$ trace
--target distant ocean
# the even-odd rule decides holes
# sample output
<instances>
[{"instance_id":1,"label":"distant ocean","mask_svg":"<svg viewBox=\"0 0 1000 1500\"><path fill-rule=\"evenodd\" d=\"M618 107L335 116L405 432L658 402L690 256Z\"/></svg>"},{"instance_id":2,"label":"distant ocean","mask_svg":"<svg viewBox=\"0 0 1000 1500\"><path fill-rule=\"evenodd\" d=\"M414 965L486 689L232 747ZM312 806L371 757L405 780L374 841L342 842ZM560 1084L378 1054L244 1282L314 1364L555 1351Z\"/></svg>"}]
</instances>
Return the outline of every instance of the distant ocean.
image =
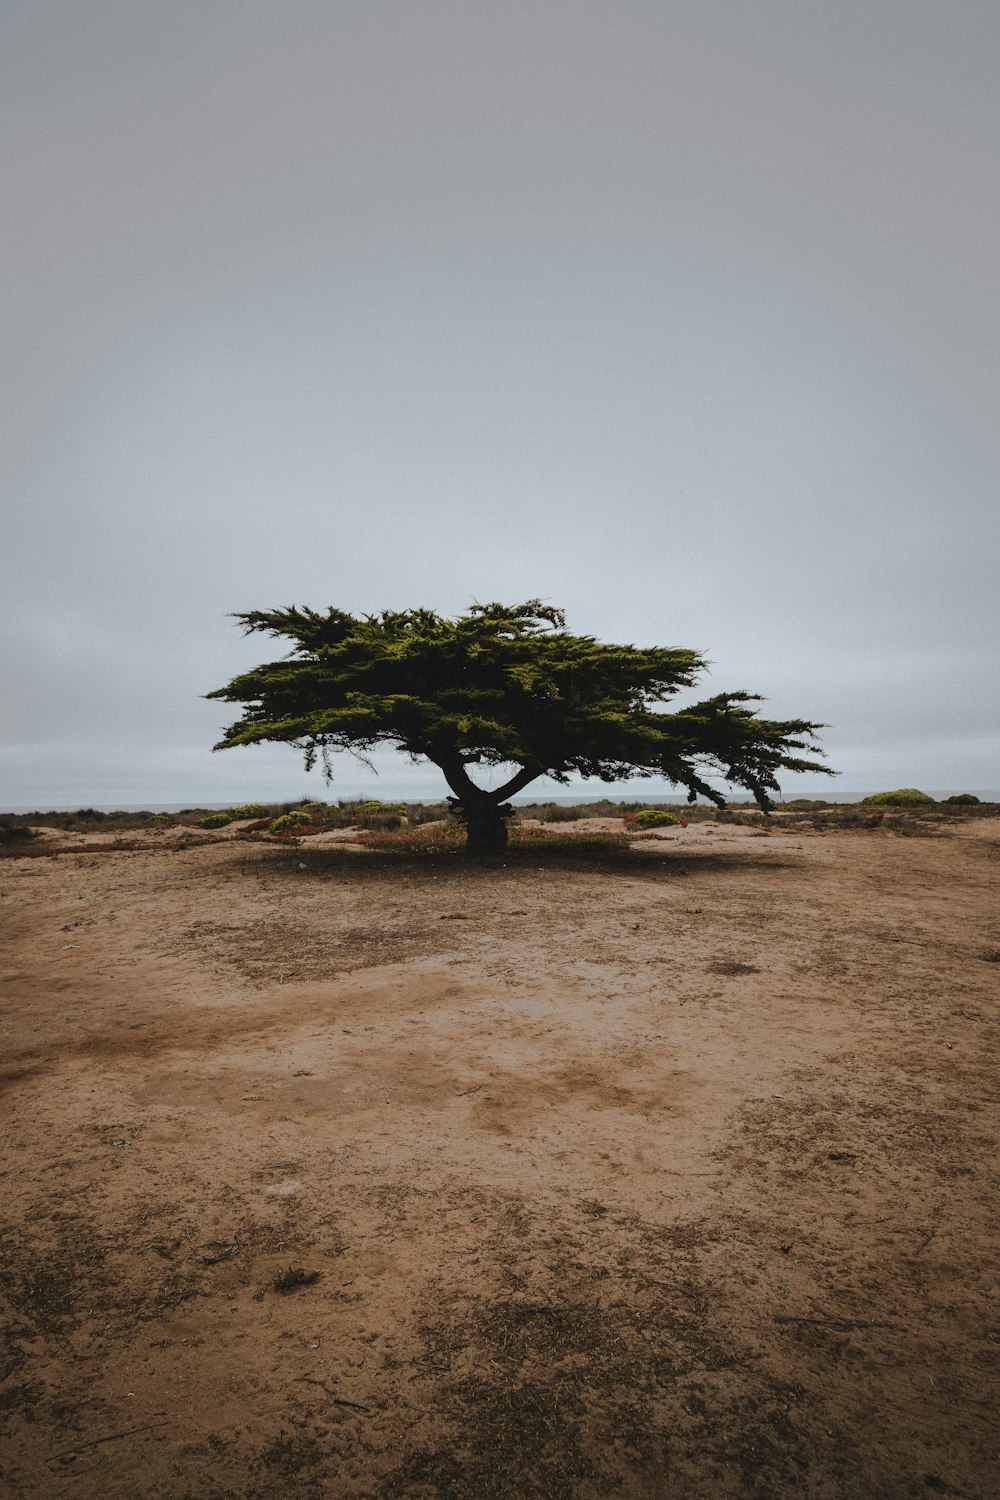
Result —
<instances>
[{"instance_id":1,"label":"distant ocean","mask_svg":"<svg viewBox=\"0 0 1000 1500\"><path fill-rule=\"evenodd\" d=\"M247 799L222 802L208 799L201 801L190 799L184 802L104 803L91 802L49 805L39 803L4 808L7 813L20 814L31 812L70 812L87 806L102 812L150 812L177 813L187 809L222 810L243 805ZM602 801L684 805L688 798L682 793L663 794L634 790L622 791L613 789L608 791L569 791L532 793L523 792L510 800L519 806L550 802L571 805ZM418 802L430 803L444 800L444 793L439 798L429 793L421 796L396 788L380 787L376 792L369 788L325 797L321 801L356 800L377 795L381 801ZM855 803L870 795L871 791L831 791L820 789L788 790L775 799L775 805L800 799L822 800L834 804ZM970 791L983 802L1000 802L1000 790L959 787L952 789L929 789L928 794L940 801L952 795ZM279 795L269 797L262 793L253 799L269 805L294 801L293 797ZM727 793L727 800L732 803L750 800L746 795ZM703 799L698 800L704 805L710 805Z\"/></svg>"}]
</instances>

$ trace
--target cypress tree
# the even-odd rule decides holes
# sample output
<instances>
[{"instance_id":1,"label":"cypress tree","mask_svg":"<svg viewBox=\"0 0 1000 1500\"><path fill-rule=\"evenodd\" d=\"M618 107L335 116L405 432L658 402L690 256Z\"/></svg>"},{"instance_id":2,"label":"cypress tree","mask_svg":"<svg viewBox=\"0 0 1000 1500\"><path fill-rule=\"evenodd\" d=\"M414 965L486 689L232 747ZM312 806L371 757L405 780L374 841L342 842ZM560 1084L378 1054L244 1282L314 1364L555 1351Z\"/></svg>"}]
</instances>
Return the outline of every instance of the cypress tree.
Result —
<instances>
[{"instance_id":1,"label":"cypress tree","mask_svg":"<svg viewBox=\"0 0 1000 1500\"><path fill-rule=\"evenodd\" d=\"M207 697L244 705L243 716L226 731L216 750L265 741L284 741L304 752L307 770L320 758L329 777L329 752L344 749L363 755L383 743L438 765L452 794L449 800L467 827L467 847L471 853L498 853L507 846L508 799L545 774L564 784L573 772L607 782L636 777L659 776L722 807L726 799L705 780L710 775L747 790L766 809L779 770L832 772L806 754L823 754L810 743L820 725L801 720L771 721L755 716L760 697L743 692L723 693L669 713L662 706L681 689L690 687L707 664L696 650L608 644L566 631L563 611L533 599L521 605L477 604L453 621L425 608L357 617L336 609L289 608L236 614L246 633L261 633L292 642L291 654L242 674ZM475 783L471 767L515 767L502 786L488 790Z\"/></svg>"}]
</instances>

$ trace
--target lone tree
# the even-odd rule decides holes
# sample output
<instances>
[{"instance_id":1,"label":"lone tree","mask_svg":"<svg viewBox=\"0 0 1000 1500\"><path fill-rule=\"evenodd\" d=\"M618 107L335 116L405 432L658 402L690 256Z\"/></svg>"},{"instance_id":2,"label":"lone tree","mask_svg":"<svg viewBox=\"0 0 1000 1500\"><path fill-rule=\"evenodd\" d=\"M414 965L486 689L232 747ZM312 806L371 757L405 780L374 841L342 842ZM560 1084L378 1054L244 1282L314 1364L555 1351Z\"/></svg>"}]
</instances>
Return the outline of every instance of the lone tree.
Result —
<instances>
[{"instance_id":1,"label":"lone tree","mask_svg":"<svg viewBox=\"0 0 1000 1500\"><path fill-rule=\"evenodd\" d=\"M439 766L450 789L452 808L466 824L469 853L499 853L507 847L508 799L545 774L564 784L572 771L608 782L632 777L659 776L723 807L726 799L704 780L710 774L747 789L766 809L778 769L830 772L820 762L802 757L819 725L803 721L770 721L756 717L750 706L762 700L743 692L721 694L670 714L659 706L704 670L705 661L695 650L612 645L566 631L563 612L534 599L521 605L478 604L454 621L426 609L356 617L331 607L324 613L298 607L236 614L246 633L264 633L292 641L290 656L246 672L207 697L245 705L242 718L230 727L216 749L265 741L284 741L304 752L307 770L321 757L329 780L329 751L346 749L360 754L386 743ZM468 774L476 766L516 767L503 785L487 791Z\"/></svg>"}]
</instances>

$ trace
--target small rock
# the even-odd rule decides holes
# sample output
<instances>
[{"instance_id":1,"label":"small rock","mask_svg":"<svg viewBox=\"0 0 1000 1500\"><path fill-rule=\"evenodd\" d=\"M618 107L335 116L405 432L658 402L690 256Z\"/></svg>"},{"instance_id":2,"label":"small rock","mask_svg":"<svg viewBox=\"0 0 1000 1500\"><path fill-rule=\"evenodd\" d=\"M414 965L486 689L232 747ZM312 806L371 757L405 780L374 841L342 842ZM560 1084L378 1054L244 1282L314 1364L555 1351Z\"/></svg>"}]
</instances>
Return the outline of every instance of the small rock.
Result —
<instances>
[{"instance_id":1,"label":"small rock","mask_svg":"<svg viewBox=\"0 0 1000 1500\"><path fill-rule=\"evenodd\" d=\"M290 1196L302 1190L302 1184L299 1180L290 1179L277 1184L269 1186L265 1190L268 1195L279 1196Z\"/></svg>"}]
</instances>

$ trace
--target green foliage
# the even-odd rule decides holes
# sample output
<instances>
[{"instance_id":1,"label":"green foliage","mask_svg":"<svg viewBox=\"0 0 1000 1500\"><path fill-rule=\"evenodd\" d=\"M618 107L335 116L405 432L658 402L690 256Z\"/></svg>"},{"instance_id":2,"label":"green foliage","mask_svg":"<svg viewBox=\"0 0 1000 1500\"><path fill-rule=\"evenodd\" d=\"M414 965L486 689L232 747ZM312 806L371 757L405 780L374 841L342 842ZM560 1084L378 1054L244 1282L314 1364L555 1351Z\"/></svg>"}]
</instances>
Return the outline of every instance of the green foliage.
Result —
<instances>
[{"instance_id":1,"label":"green foliage","mask_svg":"<svg viewBox=\"0 0 1000 1500\"><path fill-rule=\"evenodd\" d=\"M645 808L635 813L632 819L634 826L641 829L647 829L659 827L674 826L679 822L674 814L664 809L656 808Z\"/></svg>"},{"instance_id":2,"label":"green foliage","mask_svg":"<svg viewBox=\"0 0 1000 1500\"><path fill-rule=\"evenodd\" d=\"M977 795L966 793L949 796L945 801L946 805L958 805L963 806L980 805L980 800Z\"/></svg>"},{"instance_id":3,"label":"green foliage","mask_svg":"<svg viewBox=\"0 0 1000 1500\"><path fill-rule=\"evenodd\" d=\"M308 826L312 826L312 820L307 813L300 811L293 811L277 817L270 825L270 833L282 836L295 833Z\"/></svg>"},{"instance_id":4,"label":"green foliage","mask_svg":"<svg viewBox=\"0 0 1000 1500\"><path fill-rule=\"evenodd\" d=\"M269 809L264 804L252 803L214 812L203 818L198 820L197 826L208 829L217 829L236 821L255 820L261 820L270 817Z\"/></svg>"},{"instance_id":5,"label":"green foliage","mask_svg":"<svg viewBox=\"0 0 1000 1500\"><path fill-rule=\"evenodd\" d=\"M330 810L327 804L321 801L305 801L300 804L300 810L308 816L311 822L315 824L326 823Z\"/></svg>"},{"instance_id":6,"label":"green foliage","mask_svg":"<svg viewBox=\"0 0 1000 1500\"><path fill-rule=\"evenodd\" d=\"M400 828L404 821L408 821L408 809L406 804L387 804L375 799L367 799L354 804L355 811L353 821L355 825L371 830L390 831Z\"/></svg>"},{"instance_id":7,"label":"green foliage","mask_svg":"<svg viewBox=\"0 0 1000 1500\"><path fill-rule=\"evenodd\" d=\"M723 806L725 799L704 779L711 774L747 790L766 807L779 770L830 772L820 762L805 758L818 725L805 721L770 721L755 716L756 697L744 692L722 693L669 714L662 707L678 690L691 686L706 664L697 651L607 644L566 631L562 612L535 600L522 605L478 604L454 621L424 609L358 617L330 607L325 613L296 607L239 614L246 633L263 633L291 642L291 655L244 673L207 696L243 706L243 716L227 730L217 749L268 741L284 741L304 751L307 768L336 749L365 753L384 743L437 764L466 814L470 840L503 847L505 800L544 773L565 784L572 773L608 781L656 775ZM504 785L486 792L470 778L470 767L516 767Z\"/></svg>"},{"instance_id":8,"label":"green foliage","mask_svg":"<svg viewBox=\"0 0 1000 1500\"><path fill-rule=\"evenodd\" d=\"M601 812L591 813L583 804L571 805L549 802L540 804L536 803L519 806L515 809L515 816L518 820L529 819L547 823L575 822L586 816L602 816Z\"/></svg>"},{"instance_id":9,"label":"green foliage","mask_svg":"<svg viewBox=\"0 0 1000 1500\"><path fill-rule=\"evenodd\" d=\"M172 817L143 810L102 812L94 809L43 811L37 809L29 812L16 814L3 814L4 821L15 827L44 826L78 834L95 831L120 833L141 830L150 826L153 819L161 818L169 822L177 821Z\"/></svg>"},{"instance_id":10,"label":"green foliage","mask_svg":"<svg viewBox=\"0 0 1000 1500\"><path fill-rule=\"evenodd\" d=\"M0 847L12 847L25 844L33 838L37 837L29 827L22 825L16 825L5 821L0 823Z\"/></svg>"},{"instance_id":11,"label":"green foliage","mask_svg":"<svg viewBox=\"0 0 1000 1500\"><path fill-rule=\"evenodd\" d=\"M824 809L828 807L829 803L825 801L816 799L795 799L783 804L783 807L787 810L800 811L810 811Z\"/></svg>"},{"instance_id":12,"label":"green foliage","mask_svg":"<svg viewBox=\"0 0 1000 1500\"><path fill-rule=\"evenodd\" d=\"M934 799L916 788L903 788L894 791L884 792L871 795L863 799L862 805L905 807L934 806Z\"/></svg>"},{"instance_id":13,"label":"green foliage","mask_svg":"<svg viewBox=\"0 0 1000 1500\"><path fill-rule=\"evenodd\" d=\"M366 829L390 831L401 828L405 820L404 816L394 811L389 811L382 813L368 813L360 820L360 825Z\"/></svg>"}]
</instances>

